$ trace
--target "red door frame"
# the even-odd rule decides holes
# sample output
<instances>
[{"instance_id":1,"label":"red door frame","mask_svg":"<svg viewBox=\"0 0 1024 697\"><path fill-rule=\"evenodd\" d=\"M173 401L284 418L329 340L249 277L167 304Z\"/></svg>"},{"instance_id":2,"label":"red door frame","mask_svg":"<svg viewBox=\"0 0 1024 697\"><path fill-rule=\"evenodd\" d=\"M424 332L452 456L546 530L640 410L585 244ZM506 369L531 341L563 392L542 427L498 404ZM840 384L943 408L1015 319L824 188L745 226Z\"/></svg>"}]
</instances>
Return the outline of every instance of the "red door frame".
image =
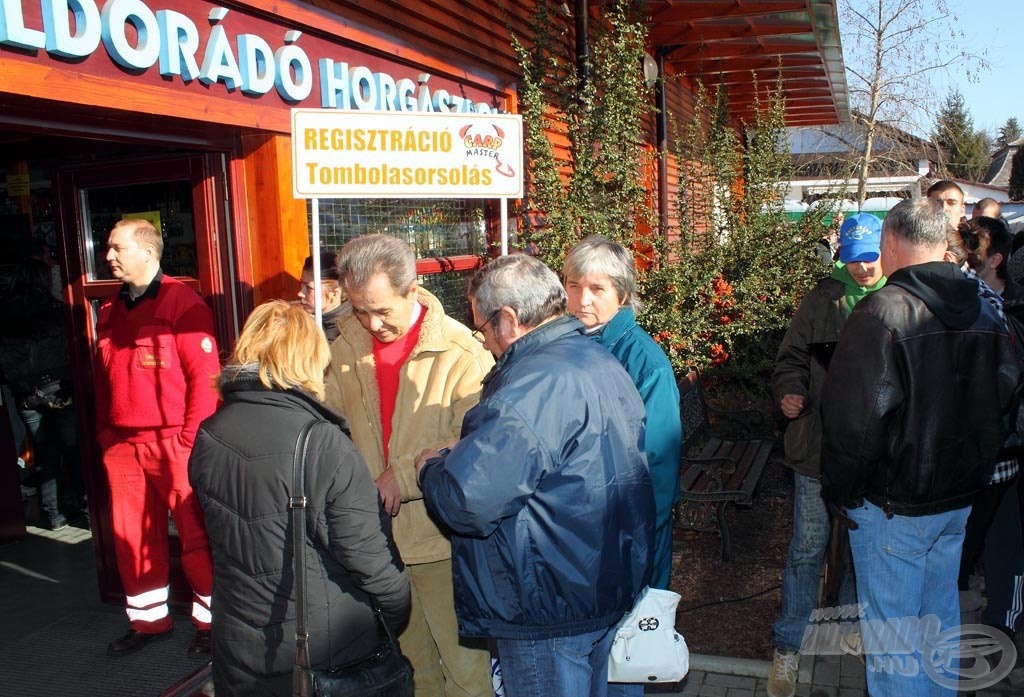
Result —
<instances>
[{"instance_id":1,"label":"red door frame","mask_svg":"<svg viewBox=\"0 0 1024 697\"><path fill-rule=\"evenodd\" d=\"M109 490L95 438L95 417L89 406L93 404L94 384L92 372L95 338L92 301L104 298L117 291L119 283L111 280L88 281L85 259L93 252L86 248L81 190L93 187L127 185L186 179L191 180L193 212L195 225L198 278L180 278L201 294L213 310L219 346L225 350L234 338L232 296L228 286L231 273L224 247L228 243L223 196L226 189L220 155L215 153L167 154L68 167L58 171L56 179L59 212L58 223L63 242L63 263L68 272L67 306L70 310L72 364L76 403L84 406L79 409L80 449L89 501L90 515L100 592L103 601L117 603L123 602L123 594L114 554L114 543L109 514ZM172 605L179 610L190 605L190 593L180 573L172 570Z\"/></svg>"}]
</instances>

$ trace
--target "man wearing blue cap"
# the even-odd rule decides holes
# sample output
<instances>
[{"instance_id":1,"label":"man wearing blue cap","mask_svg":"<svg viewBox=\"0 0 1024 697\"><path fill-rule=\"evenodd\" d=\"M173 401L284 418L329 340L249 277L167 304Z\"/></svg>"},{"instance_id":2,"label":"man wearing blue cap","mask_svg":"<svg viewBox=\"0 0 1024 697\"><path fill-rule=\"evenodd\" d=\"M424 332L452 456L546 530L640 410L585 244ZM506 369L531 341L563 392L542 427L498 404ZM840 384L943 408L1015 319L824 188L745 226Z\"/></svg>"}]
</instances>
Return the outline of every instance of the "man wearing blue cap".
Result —
<instances>
[{"instance_id":1,"label":"man wearing blue cap","mask_svg":"<svg viewBox=\"0 0 1024 697\"><path fill-rule=\"evenodd\" d=\"M885 218L881 243L881 265L888 279L886 286L859 303L849 317L835 349L822 390L822 495L850 526L849 540L855 567L869 694L908 697L936 697L990 686L1003 675L987 671L985 661L959 664L956 644L960 619L956 579L966 522L975 492L991 477L997 453L1004 444L1019 397L1021 369L1003 319L993 305L979 297L977 282L943 259L947 248L947 221L938 203L925 199L908 199L895 206ZM914 631L885 631L897 623Z\"/></svg>"},{"instance_id":2,"label":"man wearing blue cap","mask_svg":"<svg viewBox=\"0 0 1024 697\"><path fill-rule=\"evenodd\" d=\"M772 380L773 393L789 423L784 436L785 463L794 469L793 531L783 578L781 611L773 629L774 656L767 686L769 697L791 697L795 692L801 645L811 614L817 606L823 560L831 529L830 516L820 492L822 432L820 394L831 355L847 317L858 301L882 287L885 282L879 261L881 221L873 215L861 213L847 217L840 230L839 260L829 277L822 279L804 298L780 347ZM851 574L843 578L839 602L845 604L855 603Z\"/></svg>"}]
</instances>

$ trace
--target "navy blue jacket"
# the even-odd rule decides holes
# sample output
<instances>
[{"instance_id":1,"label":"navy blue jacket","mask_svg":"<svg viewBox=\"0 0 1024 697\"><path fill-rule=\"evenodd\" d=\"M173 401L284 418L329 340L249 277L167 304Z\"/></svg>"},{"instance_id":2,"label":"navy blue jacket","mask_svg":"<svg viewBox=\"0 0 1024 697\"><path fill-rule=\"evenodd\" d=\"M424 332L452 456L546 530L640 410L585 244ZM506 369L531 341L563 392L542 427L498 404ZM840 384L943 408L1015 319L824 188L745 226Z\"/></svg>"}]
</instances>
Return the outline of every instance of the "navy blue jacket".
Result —
<instances>
[{"instance_id":1,"label":"navy blue jacket","mask_svg":"<svg viewBox=\"0 0 1024 697\"><path fill-rule=\"evenodd\" d=\"M453 531L452 541L455 602L461 635L514 639L568 636L596 631L618 622L648 581L655 507L644 452L644 406L630 377L611 354L581 334L582 324L566 316L545 324L511 344L485 379L481 400L465 417L460 441L445 458L428 461L421 472L421 487L429 509Z\"/></svg>"}]
</instances>

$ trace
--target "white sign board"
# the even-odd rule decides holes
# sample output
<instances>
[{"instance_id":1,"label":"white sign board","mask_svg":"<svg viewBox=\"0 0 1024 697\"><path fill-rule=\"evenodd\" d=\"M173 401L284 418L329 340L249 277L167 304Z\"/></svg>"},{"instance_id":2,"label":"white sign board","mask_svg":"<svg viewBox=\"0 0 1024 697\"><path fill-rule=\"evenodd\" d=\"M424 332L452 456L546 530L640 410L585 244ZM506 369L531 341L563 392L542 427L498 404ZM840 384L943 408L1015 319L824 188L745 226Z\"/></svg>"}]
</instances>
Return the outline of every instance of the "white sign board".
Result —
<instances>
[{"instance_id":1,"label":"white sign board","mask_svg":"<svg viewBox=\"0 0 1024 697\"><path fill-rule=\"evenodd\" d=\"M523 147L521 115L343 111L328 109L292 109L293 190L296 198L521 198L523 190Z\"/></svg>"}]
</instances>

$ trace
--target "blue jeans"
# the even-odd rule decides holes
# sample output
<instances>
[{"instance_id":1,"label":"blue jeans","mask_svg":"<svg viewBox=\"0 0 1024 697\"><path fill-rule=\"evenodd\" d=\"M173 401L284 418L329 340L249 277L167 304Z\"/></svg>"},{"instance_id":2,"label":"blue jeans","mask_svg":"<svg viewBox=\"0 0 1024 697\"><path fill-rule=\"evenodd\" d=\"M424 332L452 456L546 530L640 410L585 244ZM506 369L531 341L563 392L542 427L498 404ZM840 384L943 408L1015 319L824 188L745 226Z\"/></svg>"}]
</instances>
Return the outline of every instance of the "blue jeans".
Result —
<instances>
[{"instance_id":1,"label":"blue jeans","mask_svg":"<svg viewBox=\"0 0 1024 697\"><path fill-rule=\"evenodd\" d=\"M607 697L642 697L644 694L644 684L636 683L608 683Z\"/></svg>"},{"instance_id":2,"label":"blue jeans","mask_svg":"<svg viewBox=\"0 0 1024 697\"><path fill-rule=\"evenodd\" d=\"M941 686L929 677L922 661L922 650L930 647L929 637L960 624L957 578L965 527L970 507L934 515L910 517L897 515L889 519L879 507L865 501L864 506L846 512L859 527L850 531L850 542L854 560L859 602L867 605L860 624L867 664L867 684L870 695L910 697L932 697L955 694L955 689ZM899 641L892 629L900 626L913 627L905 618L924 618L931 615L937 618L937 628L922 632L916 631ZM881 631L888 619L890 631ZM946 678L950 671L941 671Z\"/></svg>"},{"instance_id":3,"label":"blue jeans","mask_svg":"<svg viewBox=\"0 0 1024 697\"><path fill-rule=\"evenodd\" d=\"M585 634L545 639L496 639L506 697L606 697L608 688L607 675L608 656L616 628L614 626Z\"/></svg>"},{"instance_id":4,"label":"blue jeans","mask_svg":"<svg viewBox=\"0 0 1024 697\"><path fill-rule=\"evenodd\" d=\"M48 517L50 527L60 527L67 523L59 505L58 478L60 474L62 451L62 432L57 421L48 412L24 408L19 408L18 412L32 440L35 460L35 472L30 482L38 488L40 496L40 503Z\"/></svg>"},{"instance_id":5,"label":"blue jeans","mask_svg":"<svg viewBox=\"0 0 1024 697\"><path fill-rule=\"evenodd\" d=\"M786 651L799 651L812 612L818 607L819 590L825 551L831 534L831 518L821 494L821 485L818 479L794 473L793 527L787 561L782 580L782 597L780 614L773 627L773 645L778 649ZM848 566L844 573L839 594L839 605L848 605L855 602L852 574Z\"/></svg>"}]
</instances>

